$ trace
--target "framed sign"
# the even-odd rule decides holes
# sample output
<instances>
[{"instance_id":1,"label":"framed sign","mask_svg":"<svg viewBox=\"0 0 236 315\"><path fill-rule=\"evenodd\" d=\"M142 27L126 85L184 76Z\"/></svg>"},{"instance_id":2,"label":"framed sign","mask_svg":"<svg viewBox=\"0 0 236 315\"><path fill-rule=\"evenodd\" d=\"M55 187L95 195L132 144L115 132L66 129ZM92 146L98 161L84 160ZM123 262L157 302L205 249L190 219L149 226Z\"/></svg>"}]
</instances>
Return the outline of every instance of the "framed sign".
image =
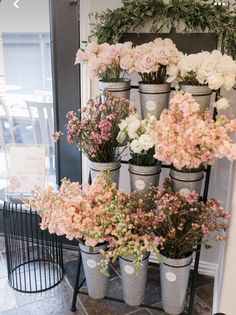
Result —
<instances>
[{"instance_id":1,"label":"framed sign","mask_svg":"<svg viewBox=\"0 0 236 315\"><path fill-rule=\"evenodd\" d=\"M25 146L9 146L8 153L8 195L17 194L30 194L33 189L37 186L38 187L45 188L46 180L46 147L42 146Z\"/></svg>"}]
</instances>

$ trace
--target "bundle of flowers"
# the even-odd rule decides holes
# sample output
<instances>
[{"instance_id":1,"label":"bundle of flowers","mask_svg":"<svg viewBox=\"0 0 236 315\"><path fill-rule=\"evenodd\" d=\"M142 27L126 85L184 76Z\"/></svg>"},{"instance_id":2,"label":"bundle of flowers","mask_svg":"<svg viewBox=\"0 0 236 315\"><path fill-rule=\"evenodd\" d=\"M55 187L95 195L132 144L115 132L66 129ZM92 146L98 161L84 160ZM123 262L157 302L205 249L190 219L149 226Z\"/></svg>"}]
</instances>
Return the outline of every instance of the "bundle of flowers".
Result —
<instances>
[{"instance_id":1,"label":"bundle of flowers","mask_svg":"<svg viewBox=\"0 0 236 315\"><path fill-rule=\"evenodd\" d=\"M236 70L236 62L232 58L232 57L222 53L217 50L211 52L204 51L200 53L187 55L188 54L182 55L176 67L176 76L169 77L168 81L172 82L171 81L177 77L183 84L198 85L208 85L210 89L215 90L219 89L223 86L226 90L230 90L233 86L235 82Z\"/></svg>"},{"instance_id":2,"label":"bundle of flowers","mask_svg":"<svg viewBox=\"0 0 236 315\"><path fill-rule=\"evenodd\" d=\"M231 160L236 159L236 144L232 143L231 134L236 131L236 119L230 120L225 115L218 115L214 121L210 112L207 111L203 114L198 113L199 105L189 93L178 92L171 101L169 109L165 109L162 113L159 120L156 124L152 134L155 145L155 153L154 157L159 160L163 160L172 164L176 169L187 171L191 169L198 169L204 163L212 165L216 160L225 157Z\"/></svg>"},{"instance_id":3,"label":"bundle of flowers","mask_svg":"<svg viewBox=\"0 0 236 315\"><path fill-rule=\"evenodd\" d=\"M230 90L234 85L236 77L236 62L232 58L232 57L222 53L217 50L211 52L204 51L200 53L187 55L188 54L182 55L177 65L172 65L167 69L167 73L168 77L167 82L172 82L177 77L182 84L193 85L207 85L212 90L217 90L223 87L227 90Z\"/></svg>"},{"instance_id":4,"label":"bundle of flowers","mask_svg":"<svg viewBox=\"0 0 236 315\"><path fill-rule=\"evenodd\" d=\"M104 255L103 266L103 270L107 270L107 265L111 258L114 263L120 256L126 257L129 256L134 260L136 270L139 270L142 265L142 261L145 255L152 251L159 259L159 252L158 247L163 248L164 239L155 235L153 231L159 225L154 212L150 210L148 203L142 200L137 192L134 192L127 195L113 199L111 203L107 207L107 213L113 213L113 226L109 242L109 251Z\"/></svg>"},{"instance_id":5,"label":"bundle of flowers","mask_svg":"<svg viewBox=\"0 0 236 315\"><path fill-rule=\"evenodd\" d=\"M114 199L123 194L115 188L115 184L110 182L104 173L99 173L91 185L81 185L78 183L73 183L66 179L62 180L62 184L59 191L54 191L52 187L48 187L46 190L40 189L35 190L32 197L26 202L38 211L41 218L41 229L48 229L50 233L55 233L58 235L65 235L69 240L77 239L89 246L93 247L98 244L103 243L109 239L111 232L111 228L113 220L113 214L105 211L107 205L109 205Z\"/></svg>"},{"instance_id":6,"label":"bundle of flowers","mask_svg":"<svg viewBox=\"0 0 236 315\"><path fill-rule=\"evenodd\" d=\"M79 49L77 53L76 58L75 64L82 63L87 63L91 79L98 77L101 81L108 82L118 82L121 77L125 75L125 67L122 66L127 64L127 60L131 54L132 48L132 42L119 43L113 44L104 43L99 45L95 42L91 42L85 49Z\"/></svg>"},{"instance_id":7,"label":"bundle of flowers","mask_svg":"<svg viewBox=\"0 0 236 315\"><path fill-rule=\"evenodd\" d=\"M130 144L130 153L132 158L131 162L136 165L143 166L151 166L156 164L156 159L153 157L154 153L154 144L153 140L150 135L151 129L152 131L157 121L155 116L148 114L146 118L141 120L139 116L136 112L135 114L131 114L120 122L119 127L120 129L117 140L122 144L126 139Z\"/></svg>"},{"instance_id":8,"label":"bundle of flowers","mask_svg":"<svg viewBox=\"0 0 236 315\"><path fill-rule=\"evenodd\" d=\"M106 102L102 103L91 100L88 101L87 106L82 109L79 116L73 111L68 112L67 117L68 121L67 126L67 139L69 143L73 144L84 152L91 161L105 163L114 161L116 156L116 149L118 145L117 137L119 132L119 128L118 126L122 119L125 119L133 110L127 100L111 96L107 96Z\"/></svg>"},{"instance_id":9,"label":"bundle of flowers","mask_svg":"<svg viewBox=\"0 0 236 315\"><path fill-rule=\"evenodd\" d=\"M153 195L156 205L155 214L156 212L155 222L159 222L155 232L157 237L166 239L160 250L161 254L169 258L177 259L186 257L191 254L200 242L209 247L209 242L214 239L219 240L225 240L225 230L228 226L228 221L229 215L222 207L220 202L214 199L210 199L206 203L199 201L199 197L195 191L190 192L187 188L175 193L171 191L171 182L166 178L162 189L156 190Z\"/></svg>"},{"instance_id":10,"label":"bundle of flowers","mask_svg":"<svg viewBox=\"0 0 236 315\"><path fill-rule=\"evenodd\" d=\"M133 50L132 57L130 54L126 59L126 69L130 72L134 71L138 73L141 77L142 83L151 84L163 84L165 81L167 72L169 67L176 67L177 64L181 56L181 54L176 47L172 40L158 38L151 42L136 46Z\"/></svg>"}]
</instances>

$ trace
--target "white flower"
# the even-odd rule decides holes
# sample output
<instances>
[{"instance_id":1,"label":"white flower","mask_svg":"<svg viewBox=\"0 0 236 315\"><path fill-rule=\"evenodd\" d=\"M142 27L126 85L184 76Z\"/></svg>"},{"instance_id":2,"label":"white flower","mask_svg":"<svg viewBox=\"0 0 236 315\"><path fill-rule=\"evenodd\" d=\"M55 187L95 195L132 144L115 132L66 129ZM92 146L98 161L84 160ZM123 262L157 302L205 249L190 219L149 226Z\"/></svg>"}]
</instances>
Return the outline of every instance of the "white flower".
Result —
<instances>
[{"instance_id":1,"label":"white flower","mask_svg":"<svg viewBox=\"0 0 236 315\"><path fill-rule=\"evenodd\" d=\"M202 77L200 78L205 78L204 81L213 73L215 72L215 70L217 62L217 58L214 56L210 55L209 57L204 60L198 71L198 76Z\"/></svg>"},{"instance_id":2,"label":"white flower","mask_svg":"<svg viewBox=\"0 0 236 315\"><path fill-rule=\"evenodd\" d=\"M147 151L153 147L154 145L154 143L150 135L148 134L142 134L139 139L140 148L141 146L143 150Z\"/></svg>"},{"instance_id":3,"label":"white flower","mask_svg":"<svg viewBox=\"0 0 236 315\"><path fill-rule=\"evenodd\" d=\"M122 119L124 120L121 120L120 124L118 124L118 126L120 130L120 131L124 131L128 126L127 120L126 119Z\"/></svg>"},{"instance_id":4,"label":"white flower","mask_svg":"<svg viewBox=\"0 0 236 315\"><path fill-rule=\"evenodd\" d=\"M191 192L190 191L190 190L186 188L181 188L183 189L179 190L179 194L184 197L185 197L185 198L189 196Z\"/></svg>"},{"instance_id":5,"label":"white flower","mask_svg":"<svg viewBox=\"0 0 236 315\"><path fill-rule=\"evenodd\" d=\"M176 79L178 74L178 67L174 65L171 65L167 67L167 75L168 77L166 81L170 83Z\"/></svg>"},{"instance_id":6,"label":"white flower","mask_svg":"<svg viewBox=\"0 0 236 315\"><path fill-rule=\"evenodd\" d=\"M142 147L140 145L138 140L136 139L132 141L130 145L130 148L133 153L137 153L137 154L141 153L142 149Z\"/></svg>"},{"instance_id":7,"label":"white flower","mask_svg":"<svg viewBox=\"0 0 236 315\"><path fill-rule=\"evenodd\" d=\"M121 130L120 129L120 133L119 131L117 138L117 141L122 144L125 140L126 139L126 135L125 131Z\"/></svg>"},{"instance_id":8,"label":"white flower","mask_svg":"<svg viewBox=\"0 0 236 315\"><path fill-rule=\"evenodd\" d=\"M140 119L136 116L138 115L130 115L128 119L128 121L127 132L130 139L133 139L137 137L137 132L141 125Z\"/></svg>"},{"instance_id":9,"label":"white flower","mask_svg":"<svg viewBox=\"0 0 236 315\"><path fill-rule=\"evenodd\" d=\"M236 63L231 57L227 55L223 55L220 61L217 66L217 72L221 73L223 75L236 75Z\"/></svg>"},{"instance_id":10,"label":"white flower","mask_svg":"<svg viewBox=\"0 0 236 315\"><path fill-rule=\"evenodd\" d=\"M197 54L192 54L188 55L185 55L181 58L178 66L180 70L182 75L186 75L187 73L192 71L195 72L196 72L199 64L199 59Z\"/></svg>"},{"instance_id":11,"label":"white flower","mask_svg":"<svg viewBox=\"0 0 236 315\"><path fill-rule=\"evenodd\" d=\"M214 73L208 77L207 81L208 85L211 90L216 90L218 89L223 85L224 81L223 76L221 76L221 75L217 73Z\"/></svg>"},{"instance_id":12,"label":"white flower","mask_svg":"<svg viewBox=\"0 0 236 315\"><path fill-rule=\"evenodd\" d=\"M217 108L218 111L222 111L229 107L229 103L227 99L223 97L224 98L221 98L216 102L213 103L213 106Z\"/></svg>"},{"instance_id":13,"label":"white flower","mask_svg":"<svg viewBox=\"0 0 236 315\"><path fill-rule=\"evenodd\" d=\"M228 91L234 86L235 80L235 75L229 75L227 76L228 75L224 76L224 80L223 87Z\"/></svg>"}]
</instances>

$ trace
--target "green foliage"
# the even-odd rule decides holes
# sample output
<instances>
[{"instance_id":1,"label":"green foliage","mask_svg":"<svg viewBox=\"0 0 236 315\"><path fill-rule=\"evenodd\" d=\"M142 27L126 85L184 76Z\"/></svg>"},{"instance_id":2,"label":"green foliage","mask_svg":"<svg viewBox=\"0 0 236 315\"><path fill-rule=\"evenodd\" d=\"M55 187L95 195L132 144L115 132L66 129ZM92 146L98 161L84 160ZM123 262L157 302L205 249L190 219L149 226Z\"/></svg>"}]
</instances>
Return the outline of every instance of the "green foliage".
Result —
<instances>
[{"instance_id":1,"label":"green foliage","mask_svg":"<svg viewBox=\"0 0 236 315\"><path fill-rule=\"evenodd\" d=\"M214 33L222 37L224 50L235 59L236 55L236 14L226 6L216 6L211 3L207 3L202 0L170 0L170 4L165 4L163 0L122 0L123 6L114 10L108 9L100 13L92 13L96 22L91 24L93 27L91 37L96 37L99 43L107 42L112 43L118 42L124 33L134 31L139 27L144 25L150 19L152 19L152 24L150 30L153 33L160 33L167 27L171 33L176 32L176 27L182 22L184 22L184 33L202 32L206 31Z\"/></svg>"}]
</instances>

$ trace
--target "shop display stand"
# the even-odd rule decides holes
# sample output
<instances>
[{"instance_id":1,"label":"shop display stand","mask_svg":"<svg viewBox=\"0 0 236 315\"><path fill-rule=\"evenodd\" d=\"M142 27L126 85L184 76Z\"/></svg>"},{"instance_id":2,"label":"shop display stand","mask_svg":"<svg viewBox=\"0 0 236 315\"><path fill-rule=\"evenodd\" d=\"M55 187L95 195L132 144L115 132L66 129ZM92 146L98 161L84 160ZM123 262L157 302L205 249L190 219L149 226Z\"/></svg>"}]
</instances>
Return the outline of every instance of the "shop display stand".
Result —
<instances>
[{"instance_id":1,"label":"shop display stand","mask_svg":"<svg viewBox=\"0 0 236 315\"><path fill-rule=\"evenodd\" d=\"M195 250L195 258L193 271L193 275L190 292L190 297L188 306L186 306L186 311L182 314L187 315L192 315L193 311L194 301L197 283L200 257L201 247L200 243ZM81 271L82 267L82 263L80 249L79 251L78 258L78 262L75 281L72 300L71 309L72 313L76 311L76 300L78 294L84 295L88 295L88 293L80 290L86 280L85 278L80 282ZM203 195L201 196L201 200L207 202L210 179L211 170L211 166L207 165L205 168L205 178L204 182ZM141 304L140 307L156 310L164 312L162 308L147 304ZM103 299L121 303L125 303L123 299L114 298L114 297L107 296ZM214 108L213 115L214 120L218 112ZM169 165L162 165L162 168L169 168ZM128 161L121 161L122 164L128 164ZM148 263L152 265L158 266L158 263ZM91 183L91 174L89 174L89 183ZM136 86L131 86L131 88L135 89L139 88ZM171 89L174 90L174 88Z\"/></svg>"}]
</instances>

